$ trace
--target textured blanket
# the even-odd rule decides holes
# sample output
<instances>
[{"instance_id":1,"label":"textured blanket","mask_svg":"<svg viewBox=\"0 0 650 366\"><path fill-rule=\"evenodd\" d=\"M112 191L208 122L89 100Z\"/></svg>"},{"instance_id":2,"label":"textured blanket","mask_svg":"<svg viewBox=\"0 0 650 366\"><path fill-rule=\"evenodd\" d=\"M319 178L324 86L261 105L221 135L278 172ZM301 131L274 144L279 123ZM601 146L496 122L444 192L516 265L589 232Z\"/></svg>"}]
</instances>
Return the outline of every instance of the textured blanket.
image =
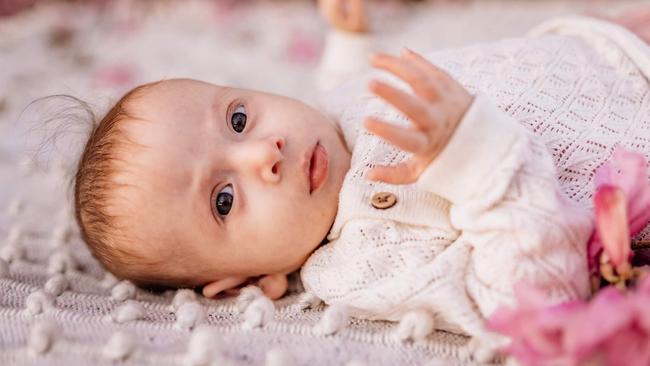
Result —
<instances>
[{"instance_id":1,"label":"textured blanket","mask_svg":"<svg viewBox=\"0 0 650 366\"><path fill-rule=\"evenodd\" d=\"M264 89L296 96L304 93L319 58L323 26L310 2L183 2L183 7L163 2L141 2L119 1L115 7L99 8L76 5L46 4L0 23L0 230L0 365L113 364L117 361L135 365L218 364L321 365L465 364L474 363L466 337L439 331L421 343L402 343L394 339L395 323L349 319L342 309L326 308L301 295L300 284L294 280L291 294L274 304L248 290L238 299L209 300L198 297L188 290L154 294L117 281L102 270L79 239L65 195L78 136L61 135L59 142L49 141L50 150L43 152L36 144L24 143L25 124L40 129L43 116L83 115L85 111L38 103L19 114L31 100L50 94L65 93L82 96L100 111L123 91L140 82L175 76L196 77L210 81ZM409 19L412 25L398 37L383 36L383 44L389 49L405 43L418 50L427 45L450 45L519 34L546 16L578 10L567 5L505 4L451 6L442 11L428 2L407 9L394 2L381 2L375 13L388 29L398 30ZM493 18L485 14L499 14L510 27L486 27ZM460 32L462 24L476 24L474 28ZM253 67L262 59L267 60L266 68ZM283 21L289 13L293 22ZM67 128L76 133L85 129Z\"/></svg>"}]
</instances>

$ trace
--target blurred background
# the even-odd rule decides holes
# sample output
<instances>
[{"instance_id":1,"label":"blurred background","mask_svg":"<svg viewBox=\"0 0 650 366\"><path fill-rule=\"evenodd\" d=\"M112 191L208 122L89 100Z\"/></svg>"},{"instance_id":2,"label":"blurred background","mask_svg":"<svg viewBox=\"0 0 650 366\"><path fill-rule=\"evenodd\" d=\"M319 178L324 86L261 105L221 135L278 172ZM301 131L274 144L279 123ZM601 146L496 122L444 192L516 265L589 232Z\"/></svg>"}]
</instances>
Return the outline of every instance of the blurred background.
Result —
<instances>
[{"instance_id":1,"label":"blurred background","mask_svg":"<svg viewBox=\"0 0 650 366\"><path fill-rule=\"evenodd\" d=\"M58 98L30 103L47 95L63 94L75 96L87 102L98 117L126 91L136 85L163 78L192 77L215 83L264 90L300 98L313 93L315 88L315 73L323 48L327 25L318 12L315 0L189 0L185 1L139 0L38 1L34 0L0 0L0 209L0 235L11 235L10 229L19 226L32 238L46 238L56 226L72 224L71 211L64 194L79 150L90 127L92 118L74 101ZM523 35L528 29L546 19L564 14L595 14L613 16L650 2L637 0L522 0L430 1L367 0L371 27L379 49L396 52L404 45L420 52ZM44 136L57 138L41 145Z\"/></svg>"}]
</instances>

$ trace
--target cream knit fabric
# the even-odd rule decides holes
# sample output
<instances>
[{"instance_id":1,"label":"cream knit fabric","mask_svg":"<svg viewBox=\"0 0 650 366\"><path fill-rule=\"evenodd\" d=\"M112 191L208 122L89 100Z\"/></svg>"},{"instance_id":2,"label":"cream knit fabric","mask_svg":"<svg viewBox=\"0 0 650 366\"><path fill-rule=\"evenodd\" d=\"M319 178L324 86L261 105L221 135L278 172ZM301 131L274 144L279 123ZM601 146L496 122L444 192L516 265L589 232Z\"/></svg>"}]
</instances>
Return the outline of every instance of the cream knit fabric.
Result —
<instances>
[{"instance_id":1,"label":"cream knit fabric","mask_svg":"<svg viewBox=\"0 0 650 366\"><path fill-rule=\"evenodd\" d=\"M331 241L314 253L302 269L304 287L328 303L349 306L356 317L395 320L414 309L427 309L435 318L436 327L484 337L483 320L500 304L513 303L513 285L522 280L546 289L552 302L584 297L589 293L585 248L592 229L590 207L593 171L609 157L616 144L650 154L650 118L647 65L650 50L630 33L615 26L594 20L574 19L541 26L533 39L515 39L427 55L431 61L447 70L474 93L480 93L447 147L414 185L400 186L367 182L362 175L375 164L397 164L409 156L361 129L360 122L369 115L405 125L409 122L377 98L363 91L366 78L339 89L329 102L331 114L339 120L347 142L353 152L351 171L346 176L340 197L339 212L329 237ZM373 193L385 191L397 195L397 205L384 211L373 208L370 202Z\"/></svg>"}]
</instances>

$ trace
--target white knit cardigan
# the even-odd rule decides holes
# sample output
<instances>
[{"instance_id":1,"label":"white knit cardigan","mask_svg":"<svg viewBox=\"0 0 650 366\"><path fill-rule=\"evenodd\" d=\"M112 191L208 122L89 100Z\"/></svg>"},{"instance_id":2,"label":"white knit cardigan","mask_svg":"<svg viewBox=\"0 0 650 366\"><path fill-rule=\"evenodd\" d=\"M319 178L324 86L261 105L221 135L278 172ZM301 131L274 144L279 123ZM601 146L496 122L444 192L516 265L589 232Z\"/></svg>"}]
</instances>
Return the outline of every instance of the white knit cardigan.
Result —
<instances>
[{"instance_id":1,"label":"white knit cardigan","mask_svg":"<svg viewBox=\"0 0 650 366\"><path fill-rule=\"evenodd\" d=\"M532 36L426 55L432 62L444 68L478 96L442 154L424 171L417 184L400 186L367 181L363 175L374 165L398 164L410 156L362 129L361 122L366 115L408 126L408 120L364 88L369 77L380 77L404 87L397 79L375 73L342 86L325 98L324 107L339 122L352 155L352 162L341 189L338 213L326 244L317 250L303 266L301 276L306 289L329 304L346 306L356 318L399 320L407 313L422 309L434 319L435 327L494 340L484 327L485 319L501 304L513 304L513 286L521 281L545 289L552 303L589 296L585 248L592 229L591 196L593 171L607 159L617 143L648 154L650 150L650 115L648 85L650 54L647 46L632 34L612 24L584 18L548 22L532 32ZM378 192L391 192L398 200L392 208L378 210L371 205L372 195Z\"/></svg>"}]
</instances>

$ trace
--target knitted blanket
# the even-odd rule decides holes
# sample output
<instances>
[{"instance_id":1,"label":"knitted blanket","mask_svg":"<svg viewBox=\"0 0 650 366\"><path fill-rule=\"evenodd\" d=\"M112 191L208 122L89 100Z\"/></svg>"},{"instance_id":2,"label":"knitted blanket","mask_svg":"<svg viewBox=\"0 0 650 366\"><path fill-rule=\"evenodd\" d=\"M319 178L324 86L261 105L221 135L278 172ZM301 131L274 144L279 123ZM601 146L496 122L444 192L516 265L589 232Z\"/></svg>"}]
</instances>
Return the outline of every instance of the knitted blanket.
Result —
<instances>
[{"instance_id":1,"label":"knitted blanket","mask_svg":"<svg viewBox=\"0 0 650 366\"><path fill-rule=\"evenodd\" d=\"M0 185L3 189L0 223L3 239L0 252L0 365L42 365L113 364L117 361L135 365L220 364L246 365L337 364L361 365L426 364L437 365L474 363L466 337L438 331L425 341L416 343L400 343L393 338L394 323L349 319L343 310L314 304L313 299L302 296L300 282L293 279L290 295L272 304L253 290L246 291L237 299L206 300L186 290L156 294L138 289L127 282L119 282L101 269L80 240L68 206L59 199L38 199L62 196L69 178L68 167L61 161L51 161L47 170L37 169L30 160L19 158L10 148L16 141L4 123L0 156ZM120 64L118 58L89 70L89 55L79 50L65 27L48 35L53 45L52 55L42 50L41 56L57 57L63 46L74 50L61 56L59 71L78 67L94 75L93 81L114 95L131 83L163 77L168 70L133 77L128 65ZM15 112L25 105L11 107L16 91L35 98L48 94L52 83L64 81L63 74L35 74L47 80L40 83L16 70L15 74L1 74L2 84L15 93L0 99L0 111ZM295 32L288 52L294 60L313 61L314 53L305 33ZM264 86L283 85L287 94L300 95L303 75L295 72L289 80L268 78ZM226 83L232 79L215 73L207 58L206 63L198 65L189 75ZM3 50L27 49L13 46L14 40L31 35L16 26L15 33L0 32ZM108 46L86 39L87 45L94 44L98 53L105 48L114 48L120 43L128 43L129 34L127 30L121 36L108 39ZM20 70L29 70L29 64L39 58L29 54L7 52L2 56L22 61ZM192 20L206 14L200 6L193 5ZM136 26L126 17L119 26L125 29ZM196 25L194 20L182 23L190 34ZM207 46L209 39L196 36L193 41ZM71 81L72 85L82 85L72 93L89 86L82 82ZM237 10L219 9L230 16L238 15ZM239 32L233 42L246 38L246 32ZM175 50L170 58L186 53ZM45 24L29 18L25 21L35 24ZM157 36L164 30L151 32ZM419 40L430 45L430 40Z\"/></svg>"}]
</instances>

